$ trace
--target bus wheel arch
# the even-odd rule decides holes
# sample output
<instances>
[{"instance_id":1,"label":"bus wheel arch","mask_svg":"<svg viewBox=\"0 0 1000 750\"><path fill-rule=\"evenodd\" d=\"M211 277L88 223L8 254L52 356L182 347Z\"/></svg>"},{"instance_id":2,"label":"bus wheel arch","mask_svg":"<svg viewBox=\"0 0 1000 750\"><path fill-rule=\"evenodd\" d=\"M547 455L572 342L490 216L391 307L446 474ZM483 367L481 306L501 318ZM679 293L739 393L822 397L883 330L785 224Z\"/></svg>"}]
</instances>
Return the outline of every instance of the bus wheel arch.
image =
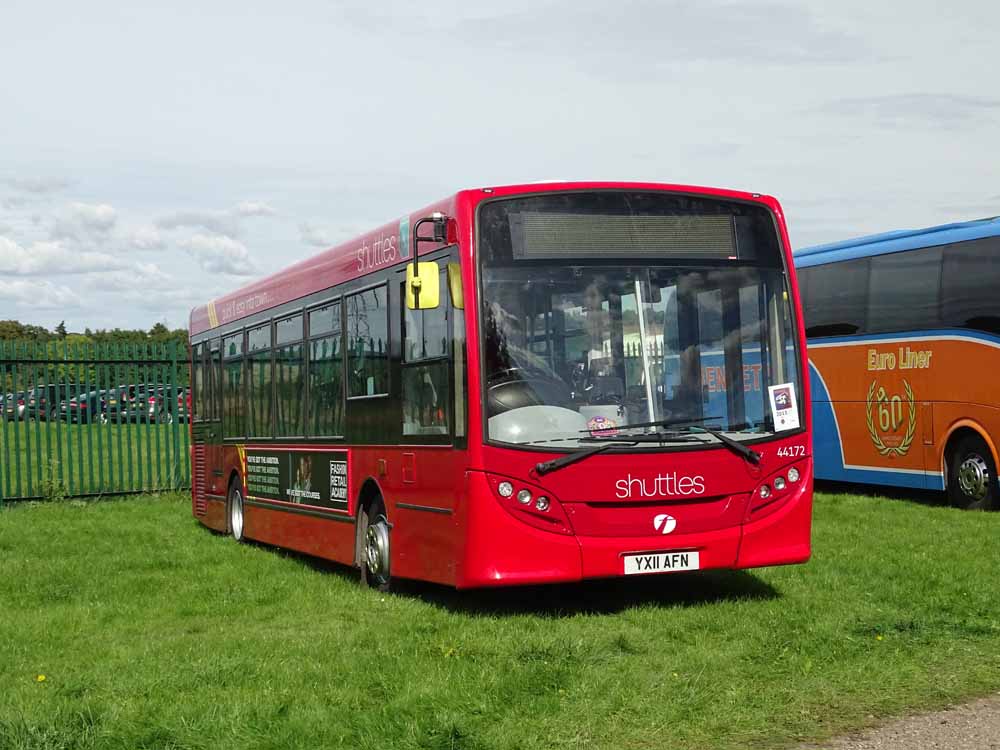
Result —
<instances>
[{"instance_id":1,"label":"bus wheel arch","mask_svg":"<svg viewBox=\"0 0 1000 750\"><path fill-rule=\"evenodd\" d=\"M227 487L226 502L226 530L238 543L244 540L245 516L243 489L243 484L238 472L234 470L231 474Z\"/></svg>"},{"instance_id":2,"label":"bus wheel arch","mask_svg":"<svg viewBox=\"0 0 1000 750\"><path fill-rule=\"evenodd\" d=\"M390 534L392 526L389 522L386 505L382 491L374 479L368 478L363 484L358 497L357 510L355 561L360 570L362 585L382 591L388 591L392 587L390 558Z\"/></svg>"},{"instance_id":3,"label":"bus wheel arch","mask_svg":"<svg viewBox=\"0 0 1000 750\"><path fill-rule=\"evenodd\" d=\"M946 439L942 460L946 491L950 502L957 507L972 510L1000 510L1000 487L998 481L996 448L985 431L977 424L963 420L952 428Z\"/></svg>"}]
</instances>

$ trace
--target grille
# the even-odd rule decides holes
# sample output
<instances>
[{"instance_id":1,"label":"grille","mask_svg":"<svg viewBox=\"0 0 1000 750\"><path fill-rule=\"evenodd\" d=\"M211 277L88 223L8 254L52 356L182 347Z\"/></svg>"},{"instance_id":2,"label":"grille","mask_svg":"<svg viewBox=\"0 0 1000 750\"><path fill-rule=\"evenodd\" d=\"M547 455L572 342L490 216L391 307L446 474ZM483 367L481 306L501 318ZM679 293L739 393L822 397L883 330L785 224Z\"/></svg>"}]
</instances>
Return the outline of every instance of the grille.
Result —
<instances>
[{"instance_id":1,"label":"grille","mask_svg":"<svg viewBox=\"0 0 1000 750\"><path fill-rule=\"evenodd\" d=\"M205 456L205 445L193 445L192 487L194 498L194 508L196 516L204 516L206 512L207 504L205 496L205 479L206 475Z\"/></svg>"}]
</instances>

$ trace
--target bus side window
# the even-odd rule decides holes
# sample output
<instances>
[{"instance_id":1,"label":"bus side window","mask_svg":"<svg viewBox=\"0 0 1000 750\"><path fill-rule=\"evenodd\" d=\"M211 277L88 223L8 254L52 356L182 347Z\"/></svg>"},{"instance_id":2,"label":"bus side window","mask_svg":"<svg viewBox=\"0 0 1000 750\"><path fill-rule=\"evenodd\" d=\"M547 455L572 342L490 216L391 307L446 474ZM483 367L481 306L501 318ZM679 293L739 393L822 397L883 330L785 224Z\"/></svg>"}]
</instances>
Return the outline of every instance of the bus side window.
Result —
<instances>
[{"instance_id":1,"label":"bus side window","mask_svg":"<svg viewBox=\"0 0 1000 750\"><path fill-rule=\"evenodd\" d=\"M309 346L307 435L314 437L338 437L344 434L344 365L342 327L342 308L339 300L309 312Z\"/></svg>"},{"instance_id":2,"label":"bus side window","mask_svg":"<svg viewBox=\"0 0 1000 750\"><path fill-rule=\"evenodd\" d=\"M223 354L225 359L223 367L223 433L226 438L241 438L246 436L246 428L244 423L243 390L243 360L244 338L242 331L223 339Z\"/></svg>"},{"instance_id":3,"label":"bus side window","mask_svg":"<svg viewBox=\"0 0 1000 750\"><path fill-rule=\"evenodd\" d=\"M191 388L193 413L191 417L192 421L201 421L207 417L204 403L205 390L204 385L204 359L206 344L198 344L192 347Z\"/></svg>"},{"instance_id":4,"label":"bus side window","mask_svg":"<svg viewBox=\"0 0 1000 750\"><path fill-rule=\"evenodd\" d=\"M403 434L409 436L440 436L449 434L451 409L450 366L449 295L441 295L439 307L422 310L411 310L404 305L404 337L402 381ZM442 288L448 289L444 271L441 275Z\"/></svg>"},{"instance_id":5,"label":"bus side window","mask_svg":"<svg viewBox=\"0 0 1000 750\"><path fill-rule=\"evenodd\" d=\"M213 339L210 345L208 365L206 376L206 385L208 393L207 404L209 418L213 421L220 421L222 417L222 397L221 393L222 383L222 374L221 343L219 339Z\"/></svg>"}]
</instances>

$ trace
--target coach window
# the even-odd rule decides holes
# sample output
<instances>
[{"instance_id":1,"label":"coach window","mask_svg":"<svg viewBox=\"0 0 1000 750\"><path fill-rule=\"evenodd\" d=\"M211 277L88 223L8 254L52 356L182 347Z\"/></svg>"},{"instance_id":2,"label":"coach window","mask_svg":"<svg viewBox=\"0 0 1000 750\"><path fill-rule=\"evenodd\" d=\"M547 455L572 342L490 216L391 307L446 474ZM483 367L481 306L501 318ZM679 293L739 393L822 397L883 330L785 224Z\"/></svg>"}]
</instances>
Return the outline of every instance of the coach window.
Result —
<instances>
[{"instance_id":1,"label":"coach window","mask_svg":"<svg viewBox=\"0 0 1000 750\"><path fill-rule=\"evenodd\" d=\"M348 397L380 396L388 394L388 330L387 287L384 285L345 297L348 345Z\"/></svg>"},{"instance_id":2,"label":"coach window","mask_svg":"<svg viewBox=\"0 0 1000 750\"><path fill-rule=\"evenodd\" d=\"M942 316L945 325L977 330L1000 335L1000 306L997 302L996 270L1000 261L1000 237L990 237L956 244L945 247L942 274Z\"/></svg>"},{"instance_id":3,"label":"coach window","mask_svg":"<svg viewBox=\"0 0 1000 750\"><path fill-rule=\"evenodd\" d=\"M304 369L303 365L304 349L302 342L303 336L303 316L301 314L275 322L275 394L276 436L303 436Z\"/></svg>"},{"instance_id":4,"label":"coach window","mask_svg":"<svg viewBox=\"0 0 1000 750\"><path fill-rule=\"evenodd\" d=\"M341 311L341 302L337 302L309 311L309 358L308 379L309 387L308 410L308 435L316 437L338 437L343 435L343 353Z\"/></svg>"},{"instance_id":5,"label":"coach window","mask_svg":"<svg viewBox=\"0 0 1000 750\"><path fill-rule=\"evenodd\" d=\"M800 269L799 273L805 280L810 296L804 299L807 337L845 336L864 332L869 270L869 259L865 258Z\"/></svg>"},{"instance_id":6,"label":"coach window","mask_svg":"<svg viewBox=\"0 0 1000 750\"><path fill-rule=\"evenodd\" d=\"M441 294L438 308L413 311L404 305L404 361L402 371L403 434L409 436L449 434L449 412L451 408L449 358L449 294ZM440 283L441 290L449 289L446 274L442 272ZM400 293L405 299L405 288Z\"/></svg>"},{"instance_id":7,"label":"coach window","mask_svg":"<svg viewBox=\"0 0 1000 750\"><path fill-rule=\"evenodd\" d=\"M867 332L871 333L935 328L940 325L940 299L941 253L940 246L876 256L871 259L869 292L868 299Z\"/></svg>"},{"instance_id":8,"label":"coach window","mask_svg":"<svg viewBox=\"0 0 1000 750\"><path fill-rule=\"evenodd\" d=\"M271 329L269 324L248 331L247 342L248 355L247 360L247 401L249 406L248 423L248 437L268 437L272 435L271 424L272 378L271 339Z\"/></svg>"},{"instance_id":9,"label":"coach window","mask_svg":"<svg viewBox=\"0 0 1000 750\"><path fill-rule=\"evenodd\" d=\"M230 438L244 437L246 433L243 417L243 396L242 392L244 339L242 332L222 339L224 360L223 365L223 430L225 437Z\"/></svg>"}]
</instances>

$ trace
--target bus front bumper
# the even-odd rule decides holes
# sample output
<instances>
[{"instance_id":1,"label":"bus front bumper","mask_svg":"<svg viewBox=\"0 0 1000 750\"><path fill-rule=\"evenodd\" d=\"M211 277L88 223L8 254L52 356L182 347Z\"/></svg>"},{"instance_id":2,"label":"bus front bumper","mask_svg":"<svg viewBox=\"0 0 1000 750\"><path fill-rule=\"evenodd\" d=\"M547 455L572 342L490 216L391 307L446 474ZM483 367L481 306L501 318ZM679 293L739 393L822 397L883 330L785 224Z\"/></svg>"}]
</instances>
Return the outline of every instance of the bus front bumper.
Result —
<instances>
[{"instance_id":1,"label":"bus front bumper","mask_svg":"<svg viewBox=\"0 0 1000 750\"><path fill-rule=\"evenodd\" d=\"M456 582L457 588L467 588L571 582L594 578L625 577L628 555L698 551L698 570L746 568L806 562L810 556L811 481L765 517L723 529L686 534L615 537L584 536L552 533L524 523L507 512L492 495L484 474L470 471L465 514L466 544Z\"/></svg>"}]
</instances>

